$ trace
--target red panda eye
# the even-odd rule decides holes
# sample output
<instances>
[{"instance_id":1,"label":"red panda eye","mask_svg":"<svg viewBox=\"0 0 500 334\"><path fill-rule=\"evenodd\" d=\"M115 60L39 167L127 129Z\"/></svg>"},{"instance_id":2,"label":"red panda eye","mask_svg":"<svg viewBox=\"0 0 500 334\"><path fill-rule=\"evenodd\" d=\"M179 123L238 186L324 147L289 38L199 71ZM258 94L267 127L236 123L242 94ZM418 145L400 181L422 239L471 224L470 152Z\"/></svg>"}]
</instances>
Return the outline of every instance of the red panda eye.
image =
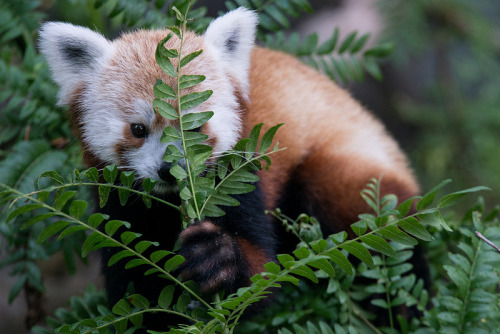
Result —
<instances>
[{"instance_id":1,"label":"red panda eye","mask_svg":"<svg viewBox=\"0 0 500 334\"><path fill-rule=\"evenodd\" d=\"M147 129L145 125L140 123L134 123L136 124L131 124L131 131L134 137L139 138L143 138L147 136Z\"/></svg>"},{"instance_id":2,"label":"red panda eye","mask_svg":"<svg viewBox=\"0 0 500 334\"><path fill-rule=\"evenodd\" d=\"M200 132L201 130L201 126L196 128L195 128L189 131L196 132Z\"/></svg>"}]
</instances>

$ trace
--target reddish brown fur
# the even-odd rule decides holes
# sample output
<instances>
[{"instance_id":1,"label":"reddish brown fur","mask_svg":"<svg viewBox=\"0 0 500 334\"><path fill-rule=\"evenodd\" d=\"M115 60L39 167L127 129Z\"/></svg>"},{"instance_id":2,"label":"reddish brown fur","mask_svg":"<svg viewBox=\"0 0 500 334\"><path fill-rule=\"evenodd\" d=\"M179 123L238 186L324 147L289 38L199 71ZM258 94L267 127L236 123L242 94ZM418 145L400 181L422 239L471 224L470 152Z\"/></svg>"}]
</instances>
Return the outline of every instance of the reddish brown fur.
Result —
<instances>
[{"instance_id":1,"label":"reddish brown fur","mask_svg":"<svg viewBox=\"0 0 500 334\"><path fill-rule=\"evenodd\" d=\"M241 251L247 261L250 274L250 277L254 275L265 271L264 265L272 260L263 250L242 238L238 238L237 241L240 245Z\"/></svg>"},{"instance_id":2,"label":"reddish brown fur","mask_svg":"<svg viewBox=\"0 0 500 334\"><path fill-rule=\"evenodd\" d=\"M251 88L249 105L245 113L245 136L256 123L264 122L263 132L277 123L285 123L275 137L286 150L273 155L270 171L259 174L268 209L274 209L291 174L295 172L308 188L308 195L321 204L328 214L327 221L337 224L336 229L345 229L347 223L357 221L357 214L369 210L360 196L360 192L373 177L378 178L383 175L383 191L396 193L403 200L418 193L419 189L409 168L405 157L396 144L386 133L381 124L377 121L343 90L332 83L329 79L291 57L282 53L256 47L253 52L250 76Z\"/></svg>"},{"instance_id":3,"label":"reddish brown fur","mask_svg":"<svg viewBox=\"0 0 500 334\"><path fill-rule=\"evenodd\" d=\"M244 118L244 137L255 124L264 122L263 132L277 123L285 123L276 136L275 142L288 149L273 156L270 171L259 174L267 208L274 209L292 173L301 178L308 188L308 196L323 207L335 229L345 228L345 224L355 221L358 213L369 210L359 194L371 178L378 178L383 175L383 191L396 193L402 200L418 193L419 189L407 164L406 158L378 121L361 107L347 92L335 85L329 79L291 57L282 53L254 47L250 72L251 90L249 96L250 102L245 102L238 86L235 90ZM154 97L152 88L158 77L176 89L176 79L166 75L156 63L154 57L143 57L154 54L158 42L168 34L167 30L141 31L125 35L115 42L118 55L104 70L112 80L99 82L104 93L108 92L111 99L116 99L116 104L133 107L133 100L138 99L152 101ZM206 52L183 69L184 73L203 73L207 78L196 90L214 89L214 96L202 105L203 110L210 110L211 102L217 99L217 88L221 78L215 76L214 59ZM142 140L133 137L125 127L123 141L115 147L123 158L128 147L140 147ZM183 55L203 48L203 38L189 33L184 44ZM77 131L80 127L79 115L82 111L78 101L86 87L81 87L75 93L71 106ZM159 131L167 125L177 125L157 115L153 131ZM217 134L211 132L210 125L205 124L202 131L209 136L207 143L213 146L217 140ZM164 46L168 48L178 48L178 39L174 35ZM97 161L87 150L84 155L87 164L92 165ZM134 113L132 109L122 108L123 113ZM123 93L112 93L119 86ZM183 95L192 92L191 88L184 90ZM177 59L172 59L173 66L177 66Z\"/></svg>"},{"instance_id":4,"label":"reddish brown fur","mask_svg":"<svg viewBox=\"0 0 500 334\"><path fill-rule=\"evenodd\" d=\"M158 43L169 34L169 30L156 30L152 31L140 30L123 36L115 41L116 52L120 57L113 57L108 65L104 70L112 80L101 82L103 92L114 92L118 86L123 93L115 97L120 99L119 105L129 106L133 109L122 109L125 114L134 113L133 106L134 100L139 99L150 101L154 99L153 87L157 80L160 79L177 91L177 79L166 75L156 62L155 57L146 55L154 55ZM201 91L215 88L220 79L211 73L216 73L208 55L202 53L198 58L181 69L181 73L206 73L206 80L197 86L182 90L182 95L197 91ZM186 55L203 48L203 39L191 33L186 33L182 54ZM152 131L160 131L167 125L175 126L178 122L167 121L157 113ZM168 49L173 48L178 49L180 40L174 35L163 45ZM211 101L207 100L201 107L205 110L211 110ZM176 99L167 101L177 110L178 106ZM171 58L172 65L177 68L178 63L177 58Z\"/></svg>"}]
</instances>

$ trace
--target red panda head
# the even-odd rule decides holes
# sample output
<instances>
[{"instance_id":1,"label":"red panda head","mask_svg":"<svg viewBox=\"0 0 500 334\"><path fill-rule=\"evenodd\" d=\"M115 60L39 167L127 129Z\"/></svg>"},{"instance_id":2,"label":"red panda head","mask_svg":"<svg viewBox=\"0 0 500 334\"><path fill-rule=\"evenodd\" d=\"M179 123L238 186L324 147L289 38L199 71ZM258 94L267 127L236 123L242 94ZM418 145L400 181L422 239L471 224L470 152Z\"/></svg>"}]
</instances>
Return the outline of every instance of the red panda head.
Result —
<instances>
[{"instance_id":1,"label":"red panda head","mask_svg":"<svg viewBox=\"0 0 500 334\"><path fill-rule=\"evenodd\" d=\"M166 192L169 188L162 180L165 164L162 160L167 144L160 142L162 130L167 125L178 126L172 121L166 120L154 112L152 105L154 84L159 79L176 89L176 81L162 72L155 60L155 50L159 42L171 32L167 30L141 30L126 34L111 42L90 29L66 23L50 22L42 26L40 32L40 47L48 62L53 78L60 88L58 97L60 105L69 105L76 131L82 141L85 162L90 166L114 164L126 169L134 170L138 179L151 178L159 180L157 192ZM213 157L233 147L239 138L242 126L241 103L247 99L249 91L248 73L257 20L257 14L244 9L237 9L213 21L202 37L190 32L186 33L182 52L183 56L203 48L203 53L181 70L181 74L206 75L206 81L193 87L193 91L213 90L213 95L209 100L187 112L213 111L214 115L200 130L209 136L208 142L213 148ZM174 35L164 47L179 49L180 40ZM177 59L172 59L175 68Z\"/></svg>"}]
</instances>

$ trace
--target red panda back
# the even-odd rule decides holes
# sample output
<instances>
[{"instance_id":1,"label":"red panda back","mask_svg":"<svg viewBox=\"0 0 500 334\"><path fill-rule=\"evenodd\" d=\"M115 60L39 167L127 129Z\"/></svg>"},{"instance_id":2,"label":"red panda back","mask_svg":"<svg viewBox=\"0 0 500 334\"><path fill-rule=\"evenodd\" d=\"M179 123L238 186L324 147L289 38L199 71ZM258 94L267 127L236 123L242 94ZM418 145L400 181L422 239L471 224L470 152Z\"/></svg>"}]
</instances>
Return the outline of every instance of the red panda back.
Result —
<instances>
[{"instance_id":1,"label":"red panda back","mask_svg":"<svg viewBox=\"0 0 500 334\"><path fill-rule=\"evenodd\" d=\"M345 91L336 85L329 79L296 59L283 53L261 48L253 48L250 76L250 102L245 113L245 136L254 124L263 122L265 129L278 123L285 123L275 137L286 150L273 155L271 169L260 173L262 187L268 209L274 209L287 194L283 193L291 177L298 178L305 187L304 200L308 199L321 208L322 215L333 230L345 229L347 225L357 220L357 215L369 209L360 196L360 192L371 179L383 176L382 189L384 193L395 193L401 201L417 194L419 189L405 156L381 123L368 112Z\"/></svg>"}]
</instances>

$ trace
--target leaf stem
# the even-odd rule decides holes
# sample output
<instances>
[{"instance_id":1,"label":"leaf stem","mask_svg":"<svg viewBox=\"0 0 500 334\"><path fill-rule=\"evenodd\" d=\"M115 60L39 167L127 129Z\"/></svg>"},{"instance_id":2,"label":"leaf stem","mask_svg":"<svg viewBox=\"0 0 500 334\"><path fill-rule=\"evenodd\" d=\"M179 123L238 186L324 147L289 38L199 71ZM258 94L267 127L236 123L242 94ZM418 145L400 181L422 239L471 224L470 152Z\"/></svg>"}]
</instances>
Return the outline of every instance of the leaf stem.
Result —
<instances>
[{"instance_id":1,"label":"leaf stem","mask_svg":"<svg viewBox=\"0 0 500 334\"><path fill-rule=\"evenodd\" d=\"M268 157L270 155L286 149L286 146L285 148L281 148L274 151L269 152L252 158L247 160L235 169L234 169L227 175L216 185L214 189L216 194L217 193L217 189L223 185L226 180L230 180L230 176L234 174L239 170L246 166L263 157L266 156ZM201 209L202 213L204 209L209 200L212 196L213 195L209 195L204 202Z\"/></svg>"},{"instance_id":2,"label":"leaf stem","mask_svg":"<svg viewBox=\"0 0 500 334\"><path fill-rule=\"evenodd\" d=\"M93 328L88 331L82 333L85 334L89 334L93 333L97 330L109 327L109 326L119 322L123 320L131 318L134 316L145 313L160 312L162 312L172 314L183 317L193 322L196 322L197 320L185 314L176 311L160 308L149 308L147 309L146 309L131 313L121 317L115 318L113 320L94 328Z\"/></svg>"},{"instance_id":3,"label":"leaf stem","mask_svg":"<svg viewBox=\"0 0 500 334\"><path fill-rule=\"evenodd\" d=\"M500 252L500 247L495 244L485 237L478 231L475 231L475 233L476 237L477 237L492 247L497 251Z\"/></svg>"},{"instance_id":4,"label":"leaf stem","mask_svg":"<svg viewBox=\"0 0 500 334\"><path fill-rule=\"evenodd\" d=\"M136 257L141 259L148 263L151 266L156 269L167 277L167 278L180 286L198 300L206 307L211 310L213 307L197 294L167 271L146 257L124 244L96 228L91 226L88 224L61 211L29 195L23 193L4 184L0 183L0 185L11 192L16 194L20 197L24 198L32 202L37 203L41 205L45 208L56 213L56 214L84 227L89 230L96 233L118 245L124 249L133 253Z\"/></svg>"},{"instance_id":5,"label":"leaf stem","mask_svg":"<svg viewBox=\"0 0 500 334\"><path fill-rule=\"evenodd\" d=\"M184 35L186 31L187 15L192 4L192 1L190 1L186 10L182 23L182 27L180 31L180 45L178 54L177 75L177 88L178 110L180 128L181 140L183 149L183 153L186 163L186 167L188 175L189 183L190 190L193 197L193 202L196 213L198 220L201 220L201 211L198 206L194 184L193 171L191 171L191 165L189 160L187 156L187 150L183 127L182 116L182 110L181 101L182 101L180 93L181 91L180 86L181 58L183 46L184 39Z\"/></svg>"},{"instance_id":6,"label":"leaf stem","mask_svg":"<svg viewBox=\"0 0 500 334\"><path fill-rule=\"evenodd\" d=\"M74 186L106 186L112 188L120 189L129 191L157 201L170 207L177 209L179 212L180 210L178 206L154 196L147 193L123 186L116 185L108 183L102 183L82 182L73 183L65 184L58 186L53 186L26 194L29 196L37 194L44 191L48 191L52 192L52 191L69 187ZM7 186L4 184L0 184L0 186ZM14 202L18 200L17 197Z\"/></svg>"}]
</instances>

